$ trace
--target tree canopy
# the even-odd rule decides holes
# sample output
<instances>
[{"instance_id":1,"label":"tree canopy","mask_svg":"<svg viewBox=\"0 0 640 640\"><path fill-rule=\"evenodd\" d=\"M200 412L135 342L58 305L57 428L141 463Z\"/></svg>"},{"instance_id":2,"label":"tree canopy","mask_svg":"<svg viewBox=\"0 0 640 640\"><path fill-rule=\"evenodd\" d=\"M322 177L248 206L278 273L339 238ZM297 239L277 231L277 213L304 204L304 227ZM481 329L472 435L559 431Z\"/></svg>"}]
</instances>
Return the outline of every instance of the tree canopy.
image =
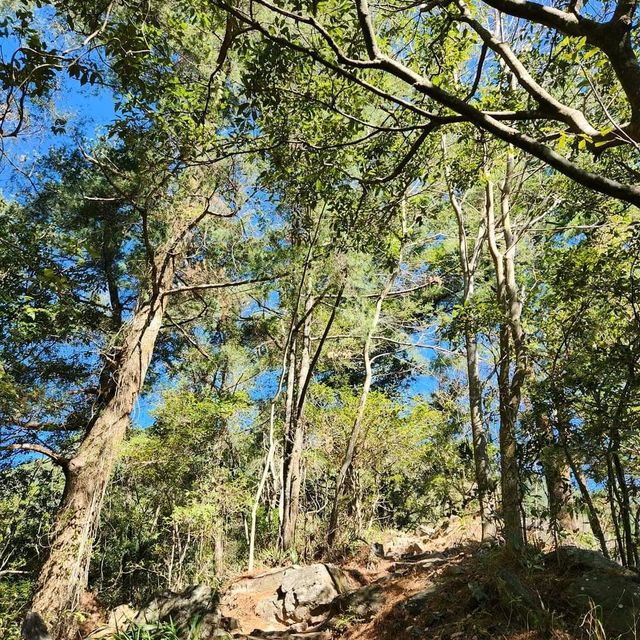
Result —
<instances>
[{"instance_id":1,"label":"tree canopy","mask_svg":"<svg viewBox=\"0 0 640 640\"><path fill-rule=\"evenodd\" d=\"M339 556L378 530L407 530L465 513L479 520L483 538L497 538L515 558L527 553L531 529L547 531L556 545L575 538L636 572L640 567L640 394L639 209L640 77L636 3L514 0L353 1L183 0L138 1L6 0L0 10L0 633L16 639L26 610L38 612L54 640L75 639L86 592L111 605L200 582L219 582L248 568Z\"/></svg>"}]
</instances>

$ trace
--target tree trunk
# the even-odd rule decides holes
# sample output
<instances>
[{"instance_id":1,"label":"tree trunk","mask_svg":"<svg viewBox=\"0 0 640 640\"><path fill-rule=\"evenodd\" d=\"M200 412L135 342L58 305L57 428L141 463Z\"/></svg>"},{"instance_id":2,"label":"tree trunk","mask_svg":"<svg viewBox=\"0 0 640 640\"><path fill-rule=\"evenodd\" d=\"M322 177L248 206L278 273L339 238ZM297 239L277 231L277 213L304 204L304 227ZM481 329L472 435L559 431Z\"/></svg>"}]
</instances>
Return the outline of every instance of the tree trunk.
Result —
<instances>
[{"instance_id":1,"label":"tree trunk","mask_svg":"<svg viewBox=\"0 0 640 640\"><path fill-rule=\"evenodd\" d=\"M620 444L620 435L617 429L612 429L612 441L611 460L615 474L619 490L620 517L624 533L625 549L628 566L633 568L638 566L638 554L636 545L634 543L632 529L632 517L629 490L626 479L623 466L619 456Z\"/></svg>"},{"instance_id":2,"label":"tree trunk","mask_svg":"<svg viewBox=\"0 0 640 640\"><path fill-rule=\"evenodd\" d=\"M542 413L541 407L534 406L535 418L538 432L546 436L548 443L544 449L541 457L549 501L549 518L556 542L558 534L573 530L574 522L571 510L571 496L572 498L570 471L564 452L555 439L551 423L548 417Z\"/></svg>"},{"instance_id":3,"label":"tree trunk","mask_svg":"<svg viewBox=\"0 0 640 640\"><path fill-rule=\"evenodd\" d=\"M607 452L607 467L608 471L607 488L611 518L612 523L621 564L627 567L626 549L616 508L616 501L619 505L619 496L617 490L615 477L611 460L610 452Z\"/></svg>"},{"instance_id":4,"label":"tree trunk","mask_svg":"<svg viewBox=\"0 0 640 640\"><path fill-rule=\"evenodd\" d=\"M112 390L90 427L76 454L68 463L65 469L66 482L62 500L52 532L48 556L39 573L31 608L43 617L53 638L70 637L73 633L74 619L72 613L87 585L93 541L98 524L103 499L120 446L129 424L129 418L142 387L161 325L167 301L164 290L170 286L174 275L174 260L169 258L160 271L160 280L148 300L140 304L126 330L124 341L118 352L116 364L113 370Z\"/></svg>"},{"instance_id":5,"label":"tree trunk","mask_svg":"<svg viewBox=\"0 0 640 640\"><path fill-rule=\"evenodd\" d=\"M297 357L296 359L297 339L294 334L291 339L291 344L288 358L284 424L283 433L282 460L280 466L280 490L279 513L279 525L280 529L279 538L279 544L282 549L282 529L285 518L285 512L288 511L288 500L287 483L285 479L288 473L288 467L291 453L293 438L293 422L295 418L296 369Z\"/></svg>"},{"instance_id":6,"label":"tree trunk","mask_svg":"<svg viewBox=\"0 0 640 640\"><path fill-rule=\"evenodd\" d=\"M315 305L314 298L308 294L305 306L305 317L303 327L299 370L292 376L296 383L292 389L292 397L290 425L286 435L285 449L286 453L283 460L283 501L282 510L283 516L280 529L280 548L285 551L293 545L295 538L295 532L299 509L301 482L301 465L304 442L304 435L303 412L308 377L311 373L311 311Z\"/></svg>"},{"instance_id":7,"label":"tree trunk","mask_svg":"<svg viewBox=\"0 0 640 640\"><path fill-rule=\"evenodd\" d=\"M469 406L475 469L475 477L478 490L478 498L483 540L495 536L495 528L491 518L491 496L490 465L487 447L487 442L482 413L482 395L477 346L477 337L469 319L465 319L465 343L467 370Z\"/></svg>"},{"instance_id":8,"label":"tree trunk","mask_svg":"<svg viewBox=\"0 0 640 640\"><path fill-rule=\"evenodd\" d=\"M302 479L301 467L304 442L304 429L303 412L307 393L314 371L332 325L335 319L338 307L341 301L346 282L345 277L336 296L330 315L312 358L311 355L311 313L318 300L312 296L308 295L305 309L301 362L297 378L298 384L293 407L292 424L288 438L285 435L285 448L289 445L289 454L283 454L283 482L282 507L283 517L281 521L279 543L281 550L288 550L294 544L296 526L298 517Z\"/></svg>"},{"instance_id":9,"label":"tree trunk","mask_svg":"<svg viewBox=\"0 0 640 640\"><path fill-rule=\"evenodd\" d=\"M375 331L378 325L384 300L390 291L397 274L397 269L387 281L377 300L374 312L365 341L363 349L363 357L365 369L365 375L357 412L352 428L347 447L337 479L331 513L327 538L327 542L329 549L333 546L337 532L339 512L339 504L347 476L352 466L358 439L361 429L372 380L372 371L371 348Z\"/></svg>"},{"instance_id":10,"label":"tree trunk","mask_svg":"<svg viewBox=\"0 0 640 640\"><path fill-rule=\"evenodd\" d=\"M477 336L470 317L468 307L472 300L475 292L475 275L481 250L484 243L486 232L486 221L480 221L478 234L470 256L467 244L467 233L464 213L461 203L456 196L445 169L449 198L456 215L458 231L458 254L463 280L463 306L465 310L464 329L470 421L474 459L474 466L483 539L495 536L495 528L490 516L492 511L491 502L492 489L490 479L490 465L487 447L487 440L484 426L482 406L482 385L480 380ZM442 143L444 160L446 166L446 145L444 137Z\"/></svg>"},{"instance_id":11,"label":"tree trunk","mask_svg":"<svg viewBox=\"0 0 640 640\"><path fill-rule=\"evenodd\" d=\"M503 324L500 328L500 351L501 363L499 367L498 384L499 388L500 420L499 437L501 466L501 494L505 541L510 548L517 551L522 548L524 541L523 526L521 514L521 494L517 456L516 421L519 398L512 394L509 383L510 365L510 359L508 355L510 350L510 334L507 326Z\"/></svg>"},{"instance_id":12,"label":"tree trunk","mask_svg":"<svg viewBox=\"0 0 640 640\"><path fill-rule=\"evenodd\" d=\"M215 567L215 575L220 578L224 575L224 525L223 521L219 521L217 529L214 534Z\"/></svg>"},{"instance_id":13,"label":"tree trunk","mask_svg":"<svg viewBox=\"0 0 640 640\"><path fill-rule=\"evenodd\" d=\"M568 439L569 435L569 425L567 419L561 410L556 409L557 428L561 445L563 447L567 462L570 468L578 487L581 496L587 508L587 515L592 531L598 542L604 557L609 558L609 553L607 548L606 541L597 510L594 504L587 486L580 469L577 464L571 452Z\"/></svg>"},{"instance_id":14,"label":"tree trunk","mask_svg":"<svg viewBox=\"0 0 640 640\"><path fill-rule=\"evenodd\" d=\"M269 444L264 467L255 495L251 513L251 524L249 536L249 548L248 571L252 571L254 566L256 534L257 514L262 496L270 470L273 470L274 484L274 492L277 497L276 485L276 476L274 460L276 450L275 425L275 416L276 404L283 390L285 378L292 380L293 372L287 369L287 364L290 360L290 355L295 349L295 342L293 345L293 322L292 322L284 349L281 375L280 375L276 392L270 403L269 430ZM291 419L293 402L293 395L287 395L286 406L285 424L289 424ZM293 388L292 384L288 386L288 390ZM280 504L284 503L281 498Z\"/></svg>"},{"instance_id":15,"label":"tree trunk","mask_svg":"<svg viewBox=\"0 0 640 640\"><path fill-rule=\"evenodd\" d=\"M485 189L485 206L489 246L495 269L498 304L504 316L500 328L500 363L498 369L498 376L500 420L499 438L500 446L502 508L505 541L510 549L517 552L524 546L524 530L521 511L521 493L517 455L516 423L521 397L521 391L525 376L525 366L523 360L523 337L519 321L519 305L513 296L518 294L515 290L514 261L515 244L507 237L506 231L508 223L509 205L508 182L510 178L510 162L508 162L507 174L502 190L502 218L506 247L504 255L500 252L497 242L494 204L492 183L488 180ZM516 359L515 372L511 377L511 342L513 338Z\"/></svg>"},{"instance_id":16,"label":"tree trunk","mask_svg":"<svg viewBox=\"0 0 640 640\"><path fill-rule=\"evenodd\" d=\"M280 392L280 388L271 402L269 424L269 445L264 467L256 492L251 512L251 524L249 536L249 548L248 571L251 572L254 566L256 531L257 519L257 513L269 472L275 453L276 445L274 432L275 422L275 403Z\"/></svg>"}]
</instances>

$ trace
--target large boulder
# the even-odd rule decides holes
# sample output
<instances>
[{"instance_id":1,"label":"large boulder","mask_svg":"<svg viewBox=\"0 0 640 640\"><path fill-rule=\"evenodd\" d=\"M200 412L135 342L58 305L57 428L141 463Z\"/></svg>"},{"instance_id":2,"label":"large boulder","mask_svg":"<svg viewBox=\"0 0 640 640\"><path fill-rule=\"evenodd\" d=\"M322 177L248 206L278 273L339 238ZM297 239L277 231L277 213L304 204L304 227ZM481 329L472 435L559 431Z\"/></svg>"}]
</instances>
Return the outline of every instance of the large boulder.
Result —
<instances>
[{"instance_id":1,"label":"large boulder","mask_svg":"<svg viewBox=\"0 0 640 640\"><path fill-rule=\"evenodd\" d=\"M567 581L567 586L564 593L569 605L576 609L586 620L599 621L608 637L635 640L640 626L640 576L607 559L601 553L572 547L564 547L546 555L546 560L549 564L557 562Z\"/></svg>"},{"instance_id":2,"label":"large boulder","mask_svg":"<svg viewBox=\"0 0 640 640\"><path fill-rule=\"evenodd\" d=\"M165 622L171 622L180 630L188 630L193 626L197 625L203 638L213 634L220 624L219 599L217 592L207 585L194 585L178 593L168 591L154 597L138 612L131 622L132 626L153 625Z\"/></svg>"},{"instance_id":3,"label":"large boulder","mask_svg":"<svg viewBox=\"0 0 640 640\"><path fill-rule=\"evenodd\" d=\"M222 606L225 613L243 620L248 620L258 629L275 631L280 630L285 626L315 624L323 619L329 611L332 601L340 594L348 590L349 586L347 579L343 572L335 566L327 564L314 564L309 566L280 569L255 576L247 576L235 582L225 594L222 600Z\"/></svg>"},{"instance_id":4,"label":"large boulder","mask_svg":"<svg viewBox=\"0 0 640 640\"><path fill-rule=\"evenodd\" d=\"M302 622L326 610L328 606L340 592L340 587L334 579L332 573L325 564L316 564L285 572L278 595L283 607L285 621Z\"/></svg>"},{"instance_id":5,"label":"large boulder","mask_svg":"<svg viewBox=\"0 0 640 640\"><path fill-rule=\"evenodd\" d=\"M588 571L592 570L611 571L616 573L623 572L632 575L630 572L617 563L606 558L601 552L593 550L576 547L577 546L567 545L550 552L545 555L545 564L550 565L555 563L564 571Z\"/></svg>"}]
</instances>

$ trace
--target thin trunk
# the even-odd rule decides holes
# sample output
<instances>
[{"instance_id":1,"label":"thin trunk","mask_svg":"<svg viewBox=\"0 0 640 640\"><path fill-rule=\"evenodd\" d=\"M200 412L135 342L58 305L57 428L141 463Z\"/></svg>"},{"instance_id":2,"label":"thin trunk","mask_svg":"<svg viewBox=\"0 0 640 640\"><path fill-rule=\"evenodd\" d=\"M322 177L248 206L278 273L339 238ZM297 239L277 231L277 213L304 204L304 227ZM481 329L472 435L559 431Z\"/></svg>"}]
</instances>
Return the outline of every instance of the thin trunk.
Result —
<instances>
[{"instance_id":1,"label":"thin trunk","mask_svg":"<svg viewBox=\"0 0 640 640\"><path fill-rule=\"evenodd\" d=\"M512 550L517 551L522 548L524 541L523 524L521 514L521 494L517 456L516 423L521 397L521 387L524 380L524 371L518 360L518 350L522 345L516 347L516 370L511 378L511 341L514 336L513 314L519 308L511 303L509 288L513 285L506 280L513 272L513 255L514 247L508 245L505 256L500 252L497 241L494 203L493 196L493 184L488 179L485 189L485 208L487 224L488 242L495 269L498 302L504 317L500 327L500 362L498 370L498 376L500 419L499 440L500 444L502 511L504 526L505 541ZM503 219L508 212L508 192L505 203L505 187L503 187ZM505 260L506 253L510 257Z\"/></svg>"},{"instance_id":2,"label":"thin trunk","mask_svg":"<svg viewBox=\"0 0 640 640\"><path fill-rule=\"evenodd\" d=\"M292 336L290 350L288 359L285 412L283 435L282 458L280 466L280 489L279 512L279 525L281 531L285 518L285 514L288 498L286 476L291 452L293 425L295 414L296 357L297 342L296 336ZM283 541L280 539L279 544Z\"/></svg>"},{"instance_id":3,"label":"thin trunk","mask_svg":"<svg viewBox=\"0 0 640 640\"><path fill-rule=\"evenodd\" d=\"M249 537L249 549L248 570L252 571L254 565L257 513L270 470L274 478L274 493L277 488L274 460L276 450L275 427L275 414L276 404L282 392L285 378L292 383L287 387L292 389L294 377L293 371L287 368L287 361L291 364L289 356L295 349L292 334L293 330L294 318L288 335L283 355L282 370L275 395L271 401L269 423L269 445L264 468L254 499L251 514L251 525ZM293 393L287 395L285 414L285 424L289 424L293 410Z\"/></svg>"},{"instance_id":4,"label":"thin trunk","mask_svg":"<svg viewBox=\"0 0 640 640\"><path fill-rule=\"evenodd\" d=\"M281 522L279 542L281 550L288 550L294 543L298 515L302 475L301 470L302 455L304 442L304 430L303 413L306 397L318 360L326 342L327 337L335 319L347 279L344 279L336 296L330 315L313 356L310 355L311 339L310 325L311 315L310 311L314 308L316 300L309 295L306 307L309 311L305 313L303 337L303 355L301 361L300 373L293 418L295 427L292 431L292 445L289 463L283 465L284 475L284 516Z\"/></svg>"},{"instance_id":5,"label":"thin trunk","mask_svg":"<svg viewBox=\"0 0 640 640\"><path fill-rule=\"evenodd\" d=\"M249 548L248 571L252 572L254 564L257 514L261 498L275 453L276 445L274 434L275 412L275 399L271 402L269 428L269 446L265 464L254 499L251 512L251 523L249 537Z\"/></svg>"},{"instance_id":6,"label":"thin trunk","mask_svg":"<svg viewBox=\"0 0 640 640\"><path fill-rule=\"evenodd\" d=\"M224 525L221 521L214 534L215 562L215 575L220 578L224 572Z\"/></svg>"},{"instance_id":7,"label":"thin trunk","mask_svg":"<svg viewBox=\"0 0 640 640\"><path fill-rule=\"evenodd\" d=\"M615 476L613 470L610 453L608 452L606 457L608 474L607 487L611 518L616 540L617 547L622 566L627 566L627 560L625 551L625 547L618 517L616 510L616 502L620 503L617 491Z\"/></svg>"},{"instance_id":8,"label":"thin trunk","mask_svg":"<svg viewBox=\"0 0 640 640\"><path fill-rule=\"evenodd\" d=\"M613 444L613 448L611 454L611 458L619 489L620 499L620 516L624 533L627 564L632 568L638 566L637 555L637 550L634 544L632 529L632 517L629 490L621 460L619 455L620 445L620 436L618 430L614 429L612 434Z\"/></svg>"},{"instance_id":9,"label":"thin trunk","mask_svg":"<svg viewBox=\"0 0 640 640\"><path fill-rule=\"evenodd\" d=\"M478 500L483 539L489 538L495 535L495 528L490 517L492 511L491 502L490 464L482 408L482 387L479 371L478 340L468 308L472 301L475 291L475 275L480 254L486 235L486 221L481 221L471 257L467 243L467 233L464 213L461 203L456 196L447 174L446 176L449 198L457 218L459 259L463 280L463 306L465 310L464 329L470 421L471 428L476 482L478 494ZM444 160L446 166L446 143L443 136L442 143Z\"/></svg>"},{"instance_id":10,"label":"thin trunk","mask_svg":"<svg viewBox=\"0 0 640 640\"><path fill-rule=\"evenodd\" d=\"M140 304L128 326L114 366L111 392L100 408L76 454L69 462L65 470L65 488L52 533L48 556L39 573L31 608L43 617L53 638L69 637L73 634L74 618L72 614L87 584L93 541L98 524L103 499L116 459L119 447L125 436L130 416L143 385L168 300L163 292L171 286L175 268L174 258L164 255L161 268L157 271L159 279L150 297Z\"/></svg>"},{"instance_id":11,"label":"thin trunk","mask_svg":"<svg viewBox=\"0 0 640 640\"><path fill-rule=\"evenodd\" d=\"M285 449L283 483L283 517L280 530L280 545L282 550L287 550L293 545L298 514L301 484L301 464L304 442L304 428L302 412L305 400L304 390L307 379L310 374L311 354L311 312L315 303L314 298L308 294L305 306L305 318L303 326L301 349L298 371L294 373L295 387L292 405L292 411Z\"/></svg>"},{"instance_id":12,"label":"thin trunk","mask_svg":"<svg viewBox=\"0 0 640 640\"><path fill-rule=\"evenodd\" d=\"M339 504L347 476L352 466L357 443L361 429L372 380L372 371L371 348L375 331L378 325L384 301L390 291L397 274L397 269L388 279L382 291L377 299L375 308L363 348L363 356L365 371L365 375L357 412L340 470L336 480L336 484L327 538L327 543L330 548L334 545L338 525Z\"/></svg>"},{"instance_id":13,"label":"thin trunk","mask_svg":"<svg viewBox=\"0 0 640 640\"><path fill-rule=\"evenodd\" d=\"M568 440L568 427L564 422L562 415L556 411L558 432L561 444L564 450L565 456L578 487L581 496L587 508L587 515L592 531L600 546L602 552L605 557L609 559L609 553L607 548L606 541L597 510L594 504L590 493L580 470L570 450Z\"/></svg>"},{"instance_id":14,"label":"thin trunk","mask_svg":"<svg viewBox=\"0 0 640 640\"><path fill-rule=\"evenodd\" d=\"M482 389L479 371L479 366L477 336L471 325L470 319L465 319L465 341L470 419L474 457L475 477L478 490L478 498L483 540L495 536L495 528L491 519L492 508L491 499L490 465L482 411Z\"/></svg>"},{"instance_id":15,"label":"thin trunk","mask_svg":"<svg viewBox=\"0 0 640 640\"><path fill-rule=\"evenodd\" d=\"M102 250L103 268L107 285L112 315L112 321L116 331L121 326L123 309L119 293L119 288L117 282L114 251L112 245L112 238L111 234L114 230L110 228L103 228Z\"/></svg>"}]
</instances>

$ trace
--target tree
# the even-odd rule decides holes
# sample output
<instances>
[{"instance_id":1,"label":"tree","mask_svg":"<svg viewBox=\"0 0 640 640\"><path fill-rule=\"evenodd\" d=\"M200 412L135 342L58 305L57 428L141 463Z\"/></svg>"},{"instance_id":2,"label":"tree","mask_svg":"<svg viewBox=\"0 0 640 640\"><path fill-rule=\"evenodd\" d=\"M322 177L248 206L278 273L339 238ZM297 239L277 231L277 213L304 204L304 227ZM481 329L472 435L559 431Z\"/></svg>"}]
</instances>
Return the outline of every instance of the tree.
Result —
<instances>
[{"instance_id":1,"label":"tree","mask_svg":"<svg viewBox=\"0 0 640 640\"><path fill-rule=\"evenodd\" d=\"M359 0L345 7L324 4L319 18L312 9L274 5L266 0L254 0L248 10L219 1L215 4L272 42L303 55L339 78L346 79L396 112L400 123L419 115L418 122L406 124L416 135L398 172L420 148L432 132L448 124L466 122L535 157L581 185L633 204L640 204L640 192L633 184L630 174L623 176L623 182L613 179L580 158L569 159L545 141L574 138L593 151L635 144L635 116L624 126L618 120L637 111L639 96L634 78L639 68L631 34L635 3L618 2L610 19L600 22L574 11L550 8L531 1L491 0L471 9L460 3L434 4L418 8L414 4L387 12L383 6L372 10L366 0ZM587 80L589 101L596 113L597 125L592 124L587 113L553 95L553 84L561 73L564 78L572 76L567 67ZM614 114L602 107L602 95L615 90L606 78L605 68L611 71L624 91L624 99ZM495 77L483 67L489 51L508 77L512 90L501 96L502 74ZM394 52L393 41L417 24L419 36L409 35L415 54ZM533 53L520 46L516 34L524 32L533 46ZM586 48L596 60L586 67L582 64L580 53ZM569 55L562 55L555 67L554 48L568 47ZM495 100L507 102L507 109L495 111ZM545 133L542 141L528 132L529 128ZM491 26L489 9L496 9L496 19ZM480 43L481 55L473 57L471 51ZM425 50L437 53L429 59L422 59ZM503 16L513 17L513 27L505 22ZM409 92L407 98L397 87L402 86ZM559 81L561 93L566 83Z\"/></svg>"},{"instance_id":2,"label":"tree","mask_svg":"<svg viewBox=\"0 0 640 640\"><path fill-rule=\"evenodd\" d=\"M489 537L495 532L490 520L492 487L490 477L490 462L487 449L487 441L483 417L482 396L482 387L479 368L478 340L473 321L471 307L475 291L476 273L487 232L487 221L484 217L479 221L476 241L469 247L468 238L467 221L462 204L456 195L447 166L446 141L443 137L442 143L445 177L449 199L456 216L458 235L458 254L463 282L462 308L464 329L470 421L471 427L479 508L483 537Z\"/></svg>"},{"instance_id":3,"label":"tree","mask_svg":"<svg viewBox=\"0 0 640 640\"><path fill-rule=\"evenodd\" d=\"M184 269L186 248L193 245L194 232L205 219L228 213L211 209L208 202L202 205L199 197L185 197L181 203L175 196L167 203L159 202L155 180L146 192L144 182L138 184L139 191L135 200L121 200L119 206L140 216L130 236L121 235L118 246L106 254L104 244L97 254L100 273L109 295L107 344L94 398L87 413L88 419L84 425L74 423L34 426L33 431L82 429L79 446L67 456L39 443L15 442L6 445L7 450L34 451L46 455L62 468L65 476L65 489L52 533L48 556L40 572L32 605L45 619L56 636L65 634L70 621L64 614L74 608L87 582L92 545L104 495L119 448L129 424L129 417L142 388L170 298L193 290L195 286L175 287L177 270ZM119 254L135 261L138 250L145 257L146 265L138 275L139 286L135 307L127 318L121 302L122 289L131 287L123 273L114 275ZM107 209L123 195L118 189L111 191L108 174L99 176L98 185L115 195L106 197L104 192L91 198L106 202ZM101 165L98 169L88 169L88 179L112 160L107 158L90 163ZM114 242L109 234L99 234L96 239L98 244ZM64 216L73 200L58 203L58 209ZM115 164L108 164L116 177L125 175ZM224 286L224 283L194 285L200 288ZM90 214L101 218L99 207L94 205ZM45 204L55 205L55 194ZM70 261L68 255L62 254L60 261ZM59 190L52 184L52 194ZM57 262L61 272L63 262ZM82 261L82 254L75 260Z\"/></svg>"}]
</instances>

